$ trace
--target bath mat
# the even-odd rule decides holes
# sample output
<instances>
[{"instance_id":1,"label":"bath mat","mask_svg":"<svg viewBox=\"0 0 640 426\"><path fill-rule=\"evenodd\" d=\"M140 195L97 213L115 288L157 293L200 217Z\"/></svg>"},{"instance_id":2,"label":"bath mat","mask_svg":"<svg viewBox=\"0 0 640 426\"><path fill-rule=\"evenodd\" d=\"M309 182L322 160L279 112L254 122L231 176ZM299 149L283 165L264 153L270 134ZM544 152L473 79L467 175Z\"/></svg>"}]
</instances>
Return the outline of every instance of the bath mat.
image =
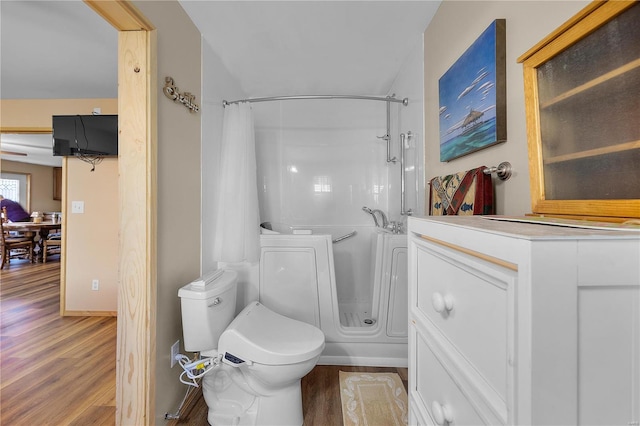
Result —
<instances>
[{"instance_id":1,"label":"bath mat","mask_svg":"<svg viewBox=\"0 0 640 426\"><path fill-rule=\"evenodd\" d=\"M356 373L339 371L343 419L343 426L367 425L372 426L394 426L407 425L408 417L408 400L406 391L398 373Z\"/></svg>"}]
</instances>

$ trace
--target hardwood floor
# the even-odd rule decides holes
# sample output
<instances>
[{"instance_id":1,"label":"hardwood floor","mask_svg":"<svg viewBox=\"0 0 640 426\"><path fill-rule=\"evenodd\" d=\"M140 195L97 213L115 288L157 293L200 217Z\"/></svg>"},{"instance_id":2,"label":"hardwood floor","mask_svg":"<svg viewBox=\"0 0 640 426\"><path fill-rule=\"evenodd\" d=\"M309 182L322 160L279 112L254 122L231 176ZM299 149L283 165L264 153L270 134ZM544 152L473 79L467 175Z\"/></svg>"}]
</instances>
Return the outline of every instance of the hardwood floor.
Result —
<instances>
[{"instance_id":1,"label":"hardwood floor","mask_svg":"<svg viewBox=\"0 0 640 426\"><path fill-rule=\"evenodd\" d=\"M59 317L60 263L55 258L45 263L30 264L24 261L12 260L0 273L0 425L114 425L115 418L116 319L112 317Z\"/></svg>"},{"instance_id":2,"label":"hardwood floor","mask_svg":"<svg viewBox=\"0 0 640 426\"><path fill-rule=\"evenodd\" d=\"M26 261L13 260L0 273L0 425L114 425L115 419L116 318L111 317L59 317L59 260L53 260L46 263L30 264ZM407 368L328 366L318 366L302 380L304 426L329 426L342 424L342 415L338 371L387 372L398 372L407 387ZM172 421L167 425L207 426L207 408L201 394L192 407L180 420Z\"/></svg>"}]
</instances>

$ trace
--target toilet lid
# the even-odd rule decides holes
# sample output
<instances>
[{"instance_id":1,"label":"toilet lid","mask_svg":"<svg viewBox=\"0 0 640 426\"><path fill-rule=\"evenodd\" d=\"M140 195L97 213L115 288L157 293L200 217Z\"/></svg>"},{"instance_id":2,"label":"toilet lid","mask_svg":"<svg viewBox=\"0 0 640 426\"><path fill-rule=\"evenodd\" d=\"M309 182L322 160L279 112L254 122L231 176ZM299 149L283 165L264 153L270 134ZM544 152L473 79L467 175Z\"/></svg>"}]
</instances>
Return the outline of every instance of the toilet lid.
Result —
<instances>
[{"instance_id":1,"label":"toilet lid","mask_svg":"<svg viewBox=\"0 0 640 426\"><path fill-rule=\"evenodd\" d=\"M277 314L258 302L253 302L246 307L232 322L222 334L219 340L218 350L221 354L227 352L241 360L270 365L276 365L291 364L306 361L320 354L324 348L324 335L321 330L312 325Z\"/></svg>"}]
</instances>

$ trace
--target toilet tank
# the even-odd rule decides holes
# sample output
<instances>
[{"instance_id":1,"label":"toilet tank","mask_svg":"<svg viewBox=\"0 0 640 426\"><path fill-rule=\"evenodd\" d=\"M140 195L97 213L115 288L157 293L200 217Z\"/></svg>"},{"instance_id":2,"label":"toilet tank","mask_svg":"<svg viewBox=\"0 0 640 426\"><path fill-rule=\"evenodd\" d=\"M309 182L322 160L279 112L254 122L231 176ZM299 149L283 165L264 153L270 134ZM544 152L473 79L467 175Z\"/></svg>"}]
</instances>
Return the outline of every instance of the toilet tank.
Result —
<instances>
[{"instance_id":1,"label":"toilet tank","mask_svg":"<svg viewBox=\"0 0 640 426\"><path fill-rule=\"evenodd\" d=\"M179 289L178 294L181 300L182 321L184 345L186 351L193 352L202 352L217 349L219 337L234 318L236 305L237 283L237 273L233 271L223 271L219 270L203 276Z\"/></svg>"}]
</instances>

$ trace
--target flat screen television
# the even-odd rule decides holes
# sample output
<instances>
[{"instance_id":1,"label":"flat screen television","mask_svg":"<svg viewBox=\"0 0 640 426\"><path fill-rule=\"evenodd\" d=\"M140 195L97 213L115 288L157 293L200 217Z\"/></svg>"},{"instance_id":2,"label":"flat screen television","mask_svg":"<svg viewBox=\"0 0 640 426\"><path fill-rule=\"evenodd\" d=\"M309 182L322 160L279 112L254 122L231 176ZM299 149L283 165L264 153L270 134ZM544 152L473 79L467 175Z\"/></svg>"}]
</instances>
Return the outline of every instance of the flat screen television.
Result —
<instances>
[{"instance_id":1,"label":"flat screen television","mask_svg":"<svg viewBox=\"0 0 640 426\"><path fill-rule=\"evenodd\" d=\"M53 139L53 156L118 156L118 115L61 115L52 117Z\"/></svg>"}]
</instances>

